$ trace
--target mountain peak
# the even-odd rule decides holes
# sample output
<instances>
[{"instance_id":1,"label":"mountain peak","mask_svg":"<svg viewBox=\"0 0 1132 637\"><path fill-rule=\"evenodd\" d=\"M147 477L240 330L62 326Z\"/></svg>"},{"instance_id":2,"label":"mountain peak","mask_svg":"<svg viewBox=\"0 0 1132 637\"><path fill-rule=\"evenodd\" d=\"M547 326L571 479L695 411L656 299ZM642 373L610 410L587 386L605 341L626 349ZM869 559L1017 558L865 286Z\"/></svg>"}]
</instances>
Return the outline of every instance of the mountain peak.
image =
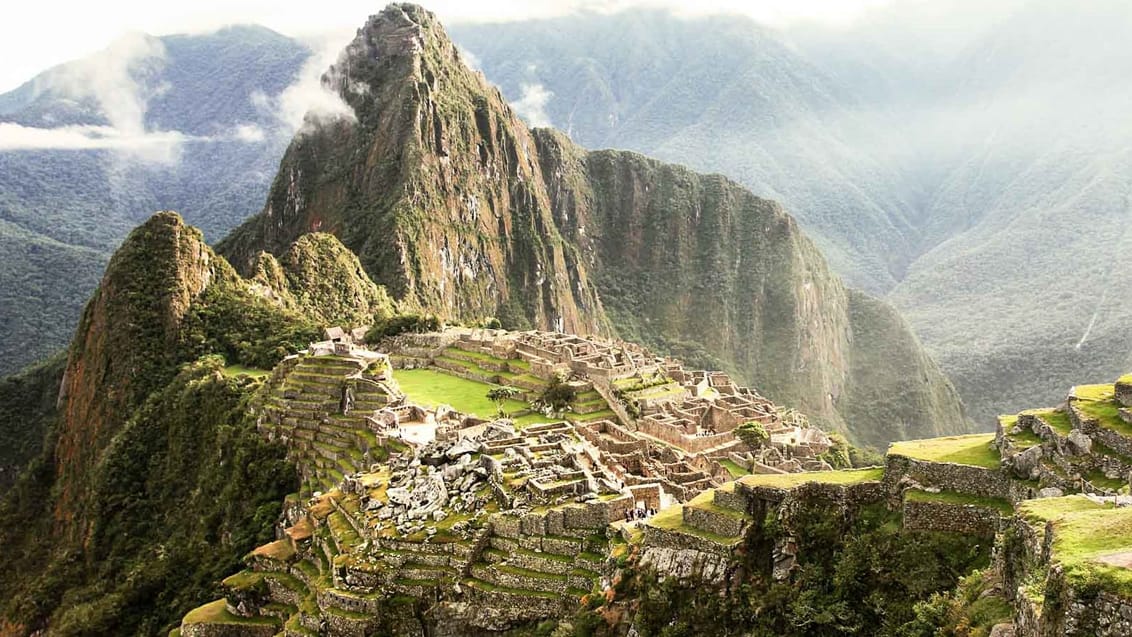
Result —
<instances>
[{"instance_id":1,"label":"mountain peak","mask_svg":"<svg viewBox=\"0 0 1132 637\"><path fill-rule=\"evenodd\" d=\"M418 5L407 3L391 4L379 13L370 17L364 26L358 30L358 40L364 40L372 46L371 51L378 57L394 57L400 55L410 55L422 52L427 37L440 35L443 39L447 39L434 15Z\"/></svg>"},{"instance_id":2,"label":"mountain peak","mask_svg":"<svg viewBox=\"0 0 1132 637\"><path fill-rule=\"evenodd\" d=\"M425 94L449 86L467 91L495 93L500 104L507 108L497 90L463 63L460 53L435 15L414 3L391 4L379 13L369 17L329 70L324 79L355 111L362 121L374 111L373 103L377 97L392 98L390 91L403 88L408 84L416 95ZM452 82L455 77L463 77L461 82Z\"/></svg>"},{"instance_id":3,"label":"mountain peak","mask_svg":"<svg viewBox=\"0 0 1132 637\"><path fill-rule=\"evenodd\" d=\"M324 78L356 113L357 125L319 125L295 139L284 158L263 213L222 243L220 249L241 271L250 272L261 249L280 256L305 232L330 232L357 255L367 272L408 308L416 308L461 321L510 316L514 325L608 334L608 326L583 262L558 233L542 178L535 142L497 89L463 63L456 48L434 15L415 5L394 4L369 19Z\"/></svg>"}]
</instances>

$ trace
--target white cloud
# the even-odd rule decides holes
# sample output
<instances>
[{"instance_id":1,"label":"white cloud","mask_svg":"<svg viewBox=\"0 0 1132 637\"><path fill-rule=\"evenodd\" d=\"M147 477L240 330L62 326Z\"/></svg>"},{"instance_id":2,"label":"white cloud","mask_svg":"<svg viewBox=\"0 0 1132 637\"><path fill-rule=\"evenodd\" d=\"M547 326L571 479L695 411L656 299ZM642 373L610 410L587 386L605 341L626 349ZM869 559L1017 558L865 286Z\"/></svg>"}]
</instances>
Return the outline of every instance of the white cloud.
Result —
<instances>
[{"instance_id":1,"label":"white cloud","mask_svg":"<svg viewBox=\"0 0 1132 637\"><path fill-rule=\"evenodd\" d=\"M481 60L471 51L461 46L457 45L461 60L468 69L475 71L480 71L482 68Z\"/></svg>"},{"instance_id":2,"label":"white cloud","mask_svg":"<svg viewBox=\"0 0 1132 637\"><path fill-rule=\"evenodd\" d=\"M76 105L92 101L109 125L74 125L50 128L28 127L12 123L0 123L0 151L29 150L114 150L143 161L171 164L179 158L179 147L188 137L178 131L146 131L145 118L149 100L168 89L168 85L155 81L165 61L165 48L159 39L139 33L131 33L120 38L101 51L70 64L52 69L37 79L32 88L35 95L47 93L57 98L72 100ZM48 114L43 120L49 124L55 119Z\"/></svg>"},{"instance_id":3,"label":"white cloud","mask_svg":"<svg viewBox=\"0 0 1132 637\"><path fill-rule=\"evenodd\" d=\"M50 128L27 127L12 123L0 123L0 151L53 150L112 150L126 152L143 160L161 163L170 163L176 161L179 155L179 146L189 138L177 131L166 131L143 133L127 133L112 126L70 126Z\"/></svg>"},{"instance_id":4,"label":"white cloud","mask_svg":"<svg viewBox=\"0 0 1132 637\"><path fill-rule=\"evenodd\" d=\"M109 150L123 153L136 160L166 164L174 163L179 159L181 147L189 143L216 142L252 143L262 142L267 135L259 126L247 124L237 126L221 134L210 136L192 136L176 131L126 132L111 126L80 125L49 128L23 126L15 123L0 122L0 152L9 152L43 150L66 151L89 150Z\"/></svg>"},{"instance_id":5,"label":"white cloud","mask_svg":"<svg viewBox=\"0 0 1132 637\"><path fill-rule=\"evenodd\" d=\"M343 49L341 33L310 43L313 52L299 72L295 81L274 99L259 92L252 95L252 103L258 108L268 112L286 125L288 134L295 133L312 124L339 119L357 121L353 110L332 87L332 83L323 82L323 77L334 62L338 61ZM347 87L352 92L359 94L368 93L369 87L360 83L350 82Z\"/></svg>"},{"instance_id":6,"label":"white cloud","mask_svg":"<svg viewBox=\"0 0 1132 637\"><path fill-rule=\"evenodd\" d=\"M111 126L128 135L135 136L145 131L144 119L149 99L166 90L168 86L147 82L163 67L165 56L164 46L159 39L139 33L133 33L123 36L98 53L70 64L57 68L46 74L35 86L36 93L51 92L78 100L94 99Z\"/></svg>"},{"instance_id":7,"label":"white cloud","mask_svg":"<svg viewBox=\"0 0 1132 637\"><path fill-rule=\"evenodd\" d=\"M521 98L511 103L514 109L531 127L548 127L552 125L545 108L553 94L540 84L521 84Z\"/></svg>"},{"instance_id":8,"label":"white cloud","mask_svg":"<svg viewBox=\"0 0 1132 637\"><path fill-rule=\"evenodd\" d=\"M231 133L232 137L236 140L249 143L254 143L264 141L266 135L262 128L253 124L246 124L236 126Z\"/></svg>"}]
</instances>

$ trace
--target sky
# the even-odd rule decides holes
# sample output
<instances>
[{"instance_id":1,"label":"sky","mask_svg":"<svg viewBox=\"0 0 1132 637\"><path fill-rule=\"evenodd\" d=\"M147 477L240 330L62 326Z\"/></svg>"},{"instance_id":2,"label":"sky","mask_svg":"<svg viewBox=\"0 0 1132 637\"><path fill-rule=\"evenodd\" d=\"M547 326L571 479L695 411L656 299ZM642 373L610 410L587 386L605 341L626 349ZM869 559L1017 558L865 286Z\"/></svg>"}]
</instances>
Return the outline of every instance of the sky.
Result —
<instances>
[{"instance_id":1,"label":"sky","mask_svg":"<svg viewBox=\"0 0 1132 637\"><path fill-rule=\"evenodd\" d=\"M314 3L309 0L195 0L191 2L155 2L151 0L38 0L18 3L0 10L0 92L11 90L51 66L94 53L126 34L139 31L154 35L189 32L205 32L233 23L257 23L297 38L324 39L327 34L342 33L343 42L370 15L381 10L386 0L331 0ZM768 24L782 26L804 20L837 26L850 23L865 12L902 0L700 0L692 2L665 0L423 0L419 3L438 14L444 22L471 21L496 21L560 15L576 11L613 11L635 6L659 6L686 13L739 12Z\"/></svg>"}]
</instances>

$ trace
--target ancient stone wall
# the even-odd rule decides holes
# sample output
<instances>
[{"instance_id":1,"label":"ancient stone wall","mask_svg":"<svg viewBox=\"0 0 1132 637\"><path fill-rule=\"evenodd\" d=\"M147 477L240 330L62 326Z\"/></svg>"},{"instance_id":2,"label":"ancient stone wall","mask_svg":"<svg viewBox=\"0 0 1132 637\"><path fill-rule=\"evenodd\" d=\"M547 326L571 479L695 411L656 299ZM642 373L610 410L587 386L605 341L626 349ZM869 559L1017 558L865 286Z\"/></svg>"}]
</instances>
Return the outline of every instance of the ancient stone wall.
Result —
<instances>
[{"instance_id":1,"label":"ancient stone wall","mask_svg":"<svg viewBox=\"0 0 1132 637\"><path fill-rule=\"evenodd\" d=\"M729 432L700 437L684 435L678 428L659 423L647 417L637 421L639 431L676 446L690 453L698 453L704 450L719 446L735 440L734 435Z\"/></svg>"},{"instance_id":2,"label":"ancient stone wall","mask_svg":"<svg viewBox=\"0 0 1132 637\"><path fill-rule=\"evenodd\" d=\"M1064 634L1068 637L1126 637L1132 634L1132 599L1118 596L1103 590L1094 598L1086 600L1078 599L1069 599L1064 621Z\"/></svg>"},{"instance_id":3,"label":"ancient stone wall","mask_svg":"<svg viewBox=\"0 0 1132 637\"><path fill-rule=\"evenodd\" d=\"M1132 439L1126 437L1107 427L1101 426L1097 420L1086 415L1071 402L1069 406L1069 413L1076 429L1080 429L1093 440L1099 442L1125 456L1132 457Z\"/></svg>"},{"instance_id":4,"label":"ancient stone wall","mask_svg":"<svg viewBox=\"0 0 1132 637\"><path fill-rule=\"evenodd\" d=\"M904 501L903 510L903 525L906 530L938 531L972 535L993 536L999 528L1001 517L996 509L973 505L936 502L914 501Z\"/></svg>"},{"instance_id":5,"label":"ancient stone wall","mask_svg":"<svg viewBox=\"0 0 1132 637\"><path fill-rule=\"evenodd\" d=\"M982 497L993 498L1010 499L1012 491L1009 478L1000 470L961 464L924 461L898 455L890 454L886 459L884 483L892 494L898 494L902 489L901 482L907 478L925 487L930 487Z\"/></svg>"}]
</instances>

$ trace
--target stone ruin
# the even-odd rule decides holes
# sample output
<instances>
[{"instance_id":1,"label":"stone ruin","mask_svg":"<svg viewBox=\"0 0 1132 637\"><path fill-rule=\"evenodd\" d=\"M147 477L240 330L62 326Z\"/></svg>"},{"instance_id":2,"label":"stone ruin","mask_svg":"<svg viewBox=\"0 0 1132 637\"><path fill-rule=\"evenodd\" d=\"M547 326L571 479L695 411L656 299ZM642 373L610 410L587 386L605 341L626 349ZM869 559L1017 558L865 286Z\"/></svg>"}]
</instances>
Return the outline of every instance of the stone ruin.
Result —
<instances>
[{"instance_id":1,"label":"stone ruin","mask_svg":"<svg viewBox=\"0 0 1132 637\"><path fill-rule=\"evenodd\" d=\"M394 366L413 367L434 366L453 374L487 382L509 382L510 376L491 376L502 371L528 370L529 376L545 380L564 377L580 391L596 391L615 417L572 423L591 448L601 474L613 484L658 483L680 501L732 477L728 466L755 473L772 473L825 470L831 467L820 457L832 447L831 439L796 412L777 406L753 389L739 385L725 372L687 370L676 360L656 356L639 345L614 340L538 331L512 332L502 330L462 328L427 334L403 335L380 344L398 361ZM762 424L770 436L768 444L752 450L734 434L735 428L751 420ZM449 358L466 356L488 368L481 377L469 372L461 362ZM617 451L635 440L635 450L627 455Z\"/></svg>"}]
</instances>

